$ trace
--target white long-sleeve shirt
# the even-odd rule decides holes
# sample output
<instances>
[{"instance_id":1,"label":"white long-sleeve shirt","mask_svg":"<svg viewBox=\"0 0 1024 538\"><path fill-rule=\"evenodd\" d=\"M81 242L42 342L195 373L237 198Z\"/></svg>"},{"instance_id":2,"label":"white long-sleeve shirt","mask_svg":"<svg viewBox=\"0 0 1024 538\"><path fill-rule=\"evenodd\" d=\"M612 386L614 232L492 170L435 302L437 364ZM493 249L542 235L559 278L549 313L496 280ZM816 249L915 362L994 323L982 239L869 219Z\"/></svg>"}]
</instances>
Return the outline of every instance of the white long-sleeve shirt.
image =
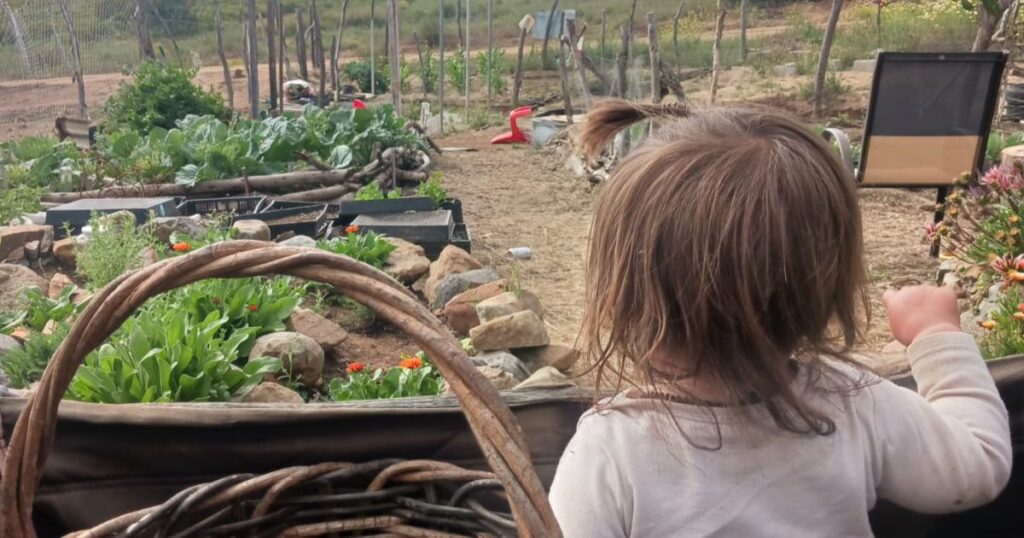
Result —
<instances>
[{"instance_id":1,"label":"white long-sleeve shirt","mask_svg":"<svg viewBox=\"0 0 1024 538\"><path fill-rule=\"evenodd\" d=\"M880 497L921 513L938 513L962 510L984 504L997 496L1009 479L1012 456L1007 413L973 339L962 333L940 333L923 338L909 347L908 356L918 387L917 393L881 379L850 394L809 390L803 395L835 421L837 430L831 436L801 435L780 431L765 417L766 426L750 423L728 409L714 409L721 431L721 449L708 451L694 446L715 447L720 440L709 410L681 403L660 404L619 394L604 410L587 412L561 458L549 498L566 538L637 537L851 537L872 536L867 514ZM684 439L668 416L669 409L693 444ZM845 366L845 375L858 375Z\"/></svg>"}]
</instances>

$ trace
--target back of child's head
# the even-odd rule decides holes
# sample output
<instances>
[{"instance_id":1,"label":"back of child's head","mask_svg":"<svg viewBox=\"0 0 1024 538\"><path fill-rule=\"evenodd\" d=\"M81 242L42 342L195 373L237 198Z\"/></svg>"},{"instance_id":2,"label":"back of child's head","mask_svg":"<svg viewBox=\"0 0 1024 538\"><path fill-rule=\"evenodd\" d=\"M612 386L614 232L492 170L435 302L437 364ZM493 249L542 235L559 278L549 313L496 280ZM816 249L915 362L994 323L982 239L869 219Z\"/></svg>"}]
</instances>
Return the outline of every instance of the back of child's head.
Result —
<instances>
[{"instance_id":1,"label":"back of child's head","mask_svg":"<svg viewBox=\"0 0 1024 538\"><path fill-rule=\"evenodd\" d=\"M777 426L789 431L828 434L835 428L831 420L805 402L792 385L793 358L803 368L819 370L823 356L853 363L846 354L857 338L866 309L860 220L854 180L823 138L786 114L762 109L734 108L692 110L682 105L654 106L611 101L596 106L582 127L581 142L586 154L595 155L622 129L645 117L661 118L663 125L616 166L595 207L588 263L583 335L587 350L595 364L599 386L610 376L621 381L624 368L640 375L643 383L666 384L695 374L725 390L724 405L737 405L754 400L766 403ZM651 361L656 355L678 357L678 362Z\"/></svg>"}]
</instances>

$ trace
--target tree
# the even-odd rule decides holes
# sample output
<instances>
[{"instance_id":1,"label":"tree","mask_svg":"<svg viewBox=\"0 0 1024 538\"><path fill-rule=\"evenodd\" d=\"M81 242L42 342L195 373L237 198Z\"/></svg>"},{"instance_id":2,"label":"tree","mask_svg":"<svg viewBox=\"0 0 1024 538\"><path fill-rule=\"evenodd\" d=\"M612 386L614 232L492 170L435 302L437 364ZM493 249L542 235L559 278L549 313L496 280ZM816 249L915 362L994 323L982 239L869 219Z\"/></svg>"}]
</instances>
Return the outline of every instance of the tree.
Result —
<instances>
[{"instance_id":1,"label":"tree","mask_svg":"<svg viewBox=\"0 0 1024 538\"><path fill-rule=\"evenodd\" d=\"M977 31L972 50L974 52L981 52L986 51L990 47L993 35L1000 20L1005 12L1012 4L1014 0L981 0L974 6L977 12ZM970 0L963 0L961 3L966 6L971 6Z\"/></svg>"},{"instance_id":2,"label":"tree","mask_svg":"<svg viewBox=\"0 0 1024 538\"><path fill-rule=\"evenodd\" d=\"M843 5L843 0L833 0L829 15L825 32L823 37L815 81L814 86L814 112L816 117L821 117L824 106L824 99L826 75L831 47L834 39L839 18Z\"/></svg>"}]
</instances>

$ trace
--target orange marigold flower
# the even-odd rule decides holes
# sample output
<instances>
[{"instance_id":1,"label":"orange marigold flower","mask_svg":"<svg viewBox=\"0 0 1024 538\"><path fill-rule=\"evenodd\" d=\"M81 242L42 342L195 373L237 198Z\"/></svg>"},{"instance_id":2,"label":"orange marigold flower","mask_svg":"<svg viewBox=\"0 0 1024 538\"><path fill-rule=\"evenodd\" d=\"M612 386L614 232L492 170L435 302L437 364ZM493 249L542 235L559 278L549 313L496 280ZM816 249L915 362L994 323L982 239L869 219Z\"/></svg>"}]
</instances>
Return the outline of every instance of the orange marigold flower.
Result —
<instances>
[{"instance_id":1,"label":"orange marigold flower","mask_svg":"<svg viewBox=\"0 0 1024 538\"><path fill-rule=\"evenodd\" d=\"M415 357L407 357L402 359L399 364L399 367L405 369L417 369L423 367L423 362L421 358Z\"/></svg>"},{"instance_id":2,"label":"orange marigold flower","mask_svg":"<svg viewBox=\"0 0 1024 538\"><path fill-rule=\"evenodd\" d=\"M1024 321L1024 312L1016 312L1013 314L1013 318L1019 321Z\"/></svg>"},{"instance_id":3,"label":"orange marigold flower","mask_svg":"<svg viewBox=\"0 0 1024 538\"><path fill-rule=\"evenodd\" d=\"M256 304L251 304L247 306L248 310L252 312L256 312L258 309L258 305Z\"/></svg>"},{"instance_id":4,"label":"orange marigold flower","mask_svg":"<svg viewBox=\"0 0 1024 538\"><path fill-rule=\"evenodd\" d=\"M358 233L359 229L359 227L355 225L351 225L345 228L346 235L347 234L353 234Z\"/></svg>"},{"instance_id":5,"label":"orange marigold flower","mask_svg":"<svg viewBox=\"0 0 1024 538\"><path fill-rule=\"evenodd\" d=\"M346 369L347 373L352 374L362 372L365 368L365 364L358 362L353 362L348 365Z\"/></svg>"},{"instance_id":6,"label":"orange marigold flower","mask_svg":"<svg viewBox=\"0 0 1024 538\"><path fill-rule=\"evenodd\" d=\"M186 242L179 242L172 245L172 250L176 252L186 252L191 250L192 248L190 244Z\"/></svg>"},{"instance_id":7,"label":"orange marigold flower","mask_svg":"<svg viewBox=\"0 0 1024 538\"><path fill-rule=\"evenodd\" d=\"M998 323L994 320L985 320L978 323L981 327L987 330L991 330L997 327Z\"/></svg>"}]
</instances>

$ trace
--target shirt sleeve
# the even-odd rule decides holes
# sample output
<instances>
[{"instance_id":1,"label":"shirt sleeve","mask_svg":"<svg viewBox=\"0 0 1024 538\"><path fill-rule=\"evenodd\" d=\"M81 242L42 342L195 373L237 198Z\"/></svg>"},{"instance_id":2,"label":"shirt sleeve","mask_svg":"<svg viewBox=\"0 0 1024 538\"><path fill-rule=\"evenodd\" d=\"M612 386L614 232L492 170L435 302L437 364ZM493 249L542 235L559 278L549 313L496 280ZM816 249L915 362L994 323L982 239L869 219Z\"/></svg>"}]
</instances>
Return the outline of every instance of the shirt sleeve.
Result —
<instances>
[{"instance_id":1,"label":"shirt sleeve","mask_svg":"<svg viewBox=\"0 0 1024 538\"><path fill-rule=\"evenodd\" d=\"M622 479L620 469L603 444L602 436L594 427L587 427L588 421L605 419L588 413L581 421L576 434L567 446L559 463L550 492L549 499L565 538L624 538L628 536L625 513L630 496Z\"/></svg>"},{"instance_id":2,"label":"shirt sleeve","mask_svg":"<svg viewBox=\"0 0 1024 538\"><path fill-rule=\"evenodd\" d=\"M908 348L908 357L918 388L917 393L885 381L873 387L875 409L874 470L878 495L908 509L924 513L940 513L964 510L981 505L996 498L1009 480L1012 458L1007 411L973 339L965 333L941 333L925 337Z\"/></svg>"}]
</instances>

